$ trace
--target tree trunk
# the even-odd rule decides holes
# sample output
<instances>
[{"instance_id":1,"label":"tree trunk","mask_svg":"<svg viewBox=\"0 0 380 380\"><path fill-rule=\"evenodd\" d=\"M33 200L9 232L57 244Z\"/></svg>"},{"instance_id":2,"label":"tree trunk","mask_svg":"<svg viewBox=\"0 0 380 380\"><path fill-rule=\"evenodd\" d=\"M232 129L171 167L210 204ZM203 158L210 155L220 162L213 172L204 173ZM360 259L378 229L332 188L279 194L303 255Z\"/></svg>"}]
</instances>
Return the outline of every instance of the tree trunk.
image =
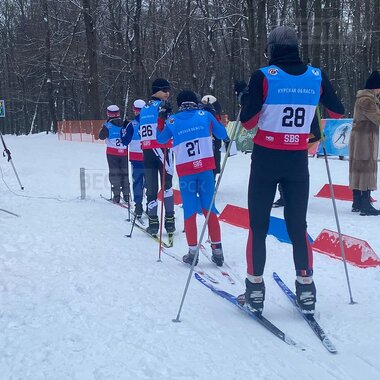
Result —
<instances>
[{"instance_id":1,"label":"tree trunk","mask_svg":"<svg viewBox=\"0 0 380 380\"><path fill-rule=\"evenodd\" d=\"M49 20L49 14L47 0L41 0L41 2L43 13L43 22L45 26L45 68L46 82L49 110L50 118L52 125L53 132L56 133L57 131L57 116L54 95L52 72L51 57L51 36ZM51 128L47 128L47 130Z\"/></svg>"},{"instance_id":2,"label":"tree trunk","mask_svg":"<svg viewBox=\"0 0 380 380\"><path fill-rule=\"evenodd\" d=\"M97 49L97 40L96 29L95 10L91 8L91 0L82 0L83 8L83 13L85 26L87 45L88 69L88 92L89 118L97 120L101 118L102 111L101 113L99 86L98 60Z\"/></svg>"},{"instance_id":3,"label":"tree trunk","mask_svg":"<svg viewBox=\"0 0 380 380\"><path fill-rule=\"evenodd\" d=\"M257 24L257 62L258 66L265 66L267 63L265 56L264 58L264 53L266 49L267 41L267 37L266 14L266 0L258 0Z\"/></svg>"},{"instance_id":4,"label":"tree trunk","mask_svg":"<svg viewBox=\"0 0 380 380\"><path fill-rule=\"evenodd\" d=\"M194 57L192 48L192 44L190 28L190 22L191 4L191 0L187 0L186 9L186 40L189 62L188 60L189 69L189 73L191 78L191 82L193 87L196 91L199 91L198 87L197 78L194 62Z\"/></svg>"},{"instance_id":5,"label":"tree trunk","mask_svg":"<svg viewBox=\"0 0 380 380\"><path fill-rule=\"evenodd\" d=\"M252 0L247 0L247 14L248 18L247 25L248 43L249 49L249 66L251 71L253 71L256 66L256 45L255 40L256 42L255 24L256 20L255 19L255 11L256 1Z\"/></svg>"},{"instance_id":6,"label":"tree trunk","mask_svg":"<svg viewBox=\"0 0 380 380\"><path fill-rule=\"evenodd\" d=\"M314 0L314 22L312 42L312 48L311 63L318 67L321 65L321 48L322 20L322 7L321 0Z\"/></svg>"},{"instance_id":7,"label":"tree trunk","mask_svg":"<svg viewBox=\"0 0 380 380\"><path fill-rule=\"evenodd\" d=\"M301 0L303 1L300 1L300 6L299 10L300 16L301 38L301 56L304 63L308 63L310 59L309 50L309 41L308 22L308 18L307 3L309 3L305 0Z\"/></svg>"}]
</instances>

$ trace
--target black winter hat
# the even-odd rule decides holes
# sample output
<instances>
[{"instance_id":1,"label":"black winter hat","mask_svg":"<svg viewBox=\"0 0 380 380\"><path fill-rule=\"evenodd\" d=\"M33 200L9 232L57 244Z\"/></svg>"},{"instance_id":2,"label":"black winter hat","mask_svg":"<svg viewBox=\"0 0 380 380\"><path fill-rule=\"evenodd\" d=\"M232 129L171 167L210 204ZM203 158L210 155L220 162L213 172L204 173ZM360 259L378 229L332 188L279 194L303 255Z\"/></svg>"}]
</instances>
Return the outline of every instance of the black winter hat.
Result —
<instances>
[{"instance_id":1,"label":"black winter hat","mask_svg":"<svg viewBox=\"0 0 380 380\"><path fill-rule=\"evenodd\" d=\"M198 99L196 94L193 91L189 90L184 90L179 93L177 97L177 104L179 108L184 102L192 102L197 104L198 103Z\"/></svg>"},{"instance_id":2,"label":"black winter hat","mask_svg":"<svg viewBox=\"0 0 380 380\"><path fill-rule=\"evenodd\" d=\"M299 42L297 36L295 29L291 27L287 26L279 26L271 31L268 37L267 45L269 53L272 54L275 47L275 45L292 46L298 47Z\"/></svg>"},{"instance_id":3,"label":"black winter hat","mask_svg":"<svg viewBox=\"0 0 380 380\"><path fill-rule=\"evenodd\" d=\"M380 89L380 75L379 71L376 70L371 73L371 74L368 78L365 85L365 89Z\"/></svg>"},{"instance_id":4,"label":"black winter hat","mask_svg":"<svg viewBox=\"0 0 380 380\"><path fill-rule=\"evenodd\" d=\"M162 90L169 90L170 88L170 84L166 79L162 78L158 78L154 80L152 84L152 94L154 94L159 91Z\"/></svg>"}]
</instances>

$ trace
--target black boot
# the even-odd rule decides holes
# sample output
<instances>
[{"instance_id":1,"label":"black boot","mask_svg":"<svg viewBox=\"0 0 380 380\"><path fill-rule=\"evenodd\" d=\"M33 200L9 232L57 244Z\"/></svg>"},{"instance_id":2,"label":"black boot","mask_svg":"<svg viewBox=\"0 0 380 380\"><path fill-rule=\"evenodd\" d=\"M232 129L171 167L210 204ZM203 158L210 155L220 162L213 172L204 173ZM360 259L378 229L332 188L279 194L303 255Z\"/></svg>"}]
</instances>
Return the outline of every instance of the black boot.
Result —
<instances>
[{"instance_id":1,"label":"black boot","mask_svg":"<svg viewBox=\"0 0 380 380\"><path fill-rule=\"evenodd\" d=\"M313 281L308 284L302 284L296 280L295 282L297 301L297 303L304 314L310 315L314 315L316 299L316 289L315 285Z\"/></svg>"},{"instance_id":2,"label":"black boot","mask_svg":"<svg viewBox=\"0 0 380 380\"><path fill-rule=\"evenodd\" d=\"M215 244L211 244L212 254L211 260L218 266L220 267L223 266L224 260L224 258L222 246L223 245L220 243Z\"/></svg>"},{"instance_id":3,"label":"black boot","mask_svg":"<svg viewBox=\"0 0 380 380\"><path fill-rule=\"evenodd\" d=\"M380 211L374 208L371 203L370 200L370 190L366 190L368 191L362 191L361 203L360 214L362 216L376 216L380 215Z\"/></svg>"},{"instance_id":4,"label":"black boot","mask_svg":"<svg viewBox=\"0 0 380 380\"><path fill-rule=\"evenodd\" d=\"M143 213L143 208L142 203L137 203L136 202L134 211L135 213L137 218L141 218Z\"/></svg>"},{"instance_id":5,"label":"black boot","mask_svg":"<svg viewBox=\"0 0 380 380\"><path fill-rule=\"evenodd\" d=\"M111 186L111 190L113 195L113 198L112 196L113 203L120 203L121 198L120 193L120 188L113 186Z\"/></svg>"},{"instance_id":6,"label":"black boot","mask_svg":"<svg viewBox=\"0 0 380 380\"><path fill-rule=\"evenodd\" d=\"M152 235L157 235L159 228L159 223L158 216L149 216L149 225L146 229L147 232Z\"/></svg>"},{"instance_id":7,"label":"black boot","mask_svg":"<svg viewBox=\"0 0 380 380\"><path fill-rule=\"evenodd\" d=\"M125 203L129 204L129 191L127 190L122 190L123 195L123 199Z\"/></svg>"},{"instance_id":8,"label":"black boot","mask_svg":"<svg viewBox=\"0 0 380 380\"><path fill-rule=\"evenodd\" d=\"M121 198L120 194L114 194L112 199L113 201L113 203L120 203Z\"/></svg>"},{"instance_id":9,"label":"black boot","mask_svg":"<svg viewBox=\"0 0 380 380\"><path fill-rule=\"evenodd\" d=\"M176 229L175 228L175 220L174 213L167 213L165 216L165 228L168 234L169 233L174 233Z\"/></svg>"},{"instance_id":10,"label":"black boot","mask_svg":"<svg viewBox=\"0 0 380 380\"><path fill-rule=\"evenodd\" d=\"M184 255L182 258L183 262L188 264L191 265L192 265L194 258L196 255L196 250L189 249L188 254ZM198 263L198 257L197 257L194 265L196 266Z\"/></svg>"},{"instance_id":11,"label":"black boot","mask_svg":"<svg viewBox=\"0 0 380 380\"><path fill-rule=\"evenodd\" d=\"M238 296L238 300L237 300L240 305L246 305L248 309L255 313L262 314L265 297L265 285L264 281L257 283L253 283L246 279L245 282L246 286L246 290L244 294Z\"/></svg>"},{"instance_id":12,"label":"black boot","mask_svg":"<svg viewBox=\"0 0 380 380\"><path fill-rule=\"evenodd\" d=\"M353 199L352 208L352 212L360 212L362 195L362 192L359 190L354 189L353 192Z\"/></svg>"}]
</instances>

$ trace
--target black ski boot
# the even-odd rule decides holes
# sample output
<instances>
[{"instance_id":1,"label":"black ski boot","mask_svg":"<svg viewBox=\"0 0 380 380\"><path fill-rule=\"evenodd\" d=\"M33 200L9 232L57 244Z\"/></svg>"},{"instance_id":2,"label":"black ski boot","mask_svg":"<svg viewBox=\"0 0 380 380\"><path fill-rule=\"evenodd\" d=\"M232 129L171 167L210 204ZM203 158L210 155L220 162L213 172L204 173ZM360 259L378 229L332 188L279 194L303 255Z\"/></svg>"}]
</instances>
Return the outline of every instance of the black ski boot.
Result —
<instances>
[{"instance_id":1,"label":"black ski boot","mask_svg":"<svg viewBox=\"0 0 380 380\"><path fill-rule=\"evenodd\" d=\"M143 212L143 208L142 203L137 203L136 202L134 211L137 218L140 219L142 216Z\"/></svg>"},{"instance_id":2,"label":"black ski boot","mask_svg":"<svg viewBox=\"0 0 380 380\"><path fill-rule=\"evenodd\" d=\"M368 190L366 191L362 191L360 214L362 216L376 216L380 215L380 211L374 208L371 203L370 200L370 191Z\"/></svg>"},{"instance_id":3,"label":"black ski boot","mask_svg":"<svg viewBox=\"0 0 380 380\"><path fill-rule=\"evenodd\" d=\"M125 203L129 205L129 195L128 193L124 193L123 191L123 199Z\"/></svg>"},{"instance_id":4,"label":"black ski boot","mask_svg":"<svg viewBox=\"0 0 380 380\"><path fill-rule=\"evenodd\" d=\"M120 194L114 194L112 199L113 203L120 203L121 198Z\"/></svg>"},{"instance_id":5,"label":"black ski boot","mask_svg":"<svg viewBox=\"0 0 380 380\"><path fill-rule=\"evenodd\" d=\"M264 281L257 283L253 283L246 279L245 281L246 285L246 289L245 294L238 296L238 303L241 305L246 305L248 309L255 313L262 314L265 297L265 285Z\"/></svg>"},{"instance_id":6,"label":"black ski boot","mask_svg":"<svg viewBox=\"0 0 380 380\"><path fill-rule=\"evenodd\" d=\"M362 195L362 192L359 190L354 189L353 191L353 195L352 212L360 212Z\"/></svg>"},{"instance_id":7,"label":"black ski boot","mask_svg":"<svg viewBox=\"0 0 380 380\"><path fill-rule=\"evenodd\" d=\"M183 262L188 264L191 265L192 265L194 258L196 254L196 250L189 249L188 254L184 255L182 258ZM199 256L196 258L195 265L195 267L198 263L198 260Z\"/></svg>"},{"instance_id":8,"label":"black ski boot","mask_svg":"<svg viewBox=\"0 0 380 380\"><path fill-rule=\"evenodd\" d=\"M223 266L224 260L223 252L221 243L216 243L218 244L211 244L212 254L211 260L219 267Z\"/></svg>"},{"instance_id":9,"label":"black ski boot","mask_svg":"<svg viewBox=\"0 0 380 380\"><path fill-rule=\"evenodd\" d=\"M168 233L170 234L175 232L175 220L174 213L169 213L165 215L165 223L164 225L167 232Z\"/></svg>"},{"instance_id":10,"label":"black ski boot","mask_svg":"<svg viewBox=\"0 0 380 380\"><path fill-rule=\"evenodd\" d=\"M297 302L302 312L307 315L314 315L316 299L316 288L314 282L307 284L302 284L296 280L295 283L296 290Z\"/></svg>"},{"instance_id":11,"label":"black ski boot","mask_svg":"<svg viewBox=\"0 0 380 380\"><path fill-rule=\"evenodd\" d=\"M157 235L159 228L159 223L158 216L149 216L149 225L146 229L147 232L152 235Z\"/></svg>"}]
</instances>

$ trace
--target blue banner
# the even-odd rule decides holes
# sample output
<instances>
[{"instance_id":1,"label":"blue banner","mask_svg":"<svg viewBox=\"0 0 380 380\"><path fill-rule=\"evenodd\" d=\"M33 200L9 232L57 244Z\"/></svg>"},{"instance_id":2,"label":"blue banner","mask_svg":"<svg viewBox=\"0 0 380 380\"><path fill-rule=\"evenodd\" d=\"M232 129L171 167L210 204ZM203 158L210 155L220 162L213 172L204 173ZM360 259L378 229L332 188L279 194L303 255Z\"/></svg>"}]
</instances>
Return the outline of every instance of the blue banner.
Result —
<instances>
[{"instance_id":1,"label":"blue banner","mask_svg":"<svg viewBox=\"0 0 380 380\"><path fill-rule=\"evenodd\" d=\"M325 126L323 131L325 138L326 153L329 155L340 156L349 156L349 142L352 126L352 119L325 119ZM318 154L323 154L322 144L321 143L318 150Z\"/></svg>"}]
</instances>

